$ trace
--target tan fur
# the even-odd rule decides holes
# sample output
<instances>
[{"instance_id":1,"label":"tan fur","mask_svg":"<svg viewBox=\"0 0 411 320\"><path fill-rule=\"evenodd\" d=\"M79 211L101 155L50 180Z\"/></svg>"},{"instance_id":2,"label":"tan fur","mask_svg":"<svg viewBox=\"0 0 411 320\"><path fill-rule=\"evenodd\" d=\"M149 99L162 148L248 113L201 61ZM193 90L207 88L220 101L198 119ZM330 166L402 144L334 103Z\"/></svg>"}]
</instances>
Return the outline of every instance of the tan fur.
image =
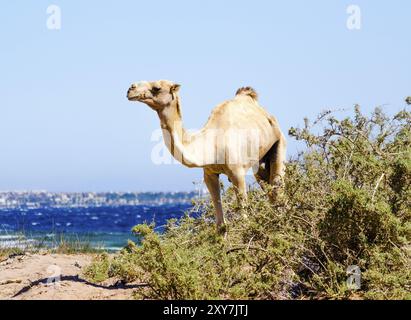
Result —
<instances>
[{"instance_id":1,"label":"tan fur","mask_svg":"<svg viewBox=\"0 0 411 320\"><path fill-rule=\"evenodd\" d=\"M221 202L219 178L219 174L225 174L236 188L237 193L240 203L246 201L247 194L245 176L249 169L253 168L257 181L264 187L265 183L273 185L281 181L284 174L284 168L286 148L286 140L279 127L277 120L259 105L257 92L249 87L240 88L234 98L219 105L214 109L205 126L199 131L193 134L186 131L182 126L181 106L178 91L180 86L165 80L153 82L142 82L132 85L128 92L128 99L145 103L158 113L166 145L174 157L184 165L191 168L195 167L204 168L204 180L210 193L216 212L216 222L218 226L224 225L225 221ZM249 157L238 145L254 150L255 157ZM159 92L152 88L162 88Z\"/></svg>"}]
</instances>

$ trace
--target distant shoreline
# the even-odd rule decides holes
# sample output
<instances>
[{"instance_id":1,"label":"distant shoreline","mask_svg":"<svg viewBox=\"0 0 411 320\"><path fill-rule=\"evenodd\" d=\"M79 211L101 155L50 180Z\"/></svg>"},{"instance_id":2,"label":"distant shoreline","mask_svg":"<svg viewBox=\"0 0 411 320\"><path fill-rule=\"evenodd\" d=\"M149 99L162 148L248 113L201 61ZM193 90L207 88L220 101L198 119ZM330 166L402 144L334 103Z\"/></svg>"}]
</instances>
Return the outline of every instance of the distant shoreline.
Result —
<instances>
[{"instance_id":1,"label":"distant shoreline","mask_svg":"<svg viewBox=\"0 0 411 320\"><path fill-rule=\"evenodd\" d=\"M23 209L58 208L84 208L107 207L133 206L140 205L157 205L169 204L190 203L193 199L197 199L204 196L202 193L194 191L188 192L97 192L67 192L27 191L18 192L11 191L7 192L0 192L0 210L5 209Z\"/></svg>"}]
</instances>

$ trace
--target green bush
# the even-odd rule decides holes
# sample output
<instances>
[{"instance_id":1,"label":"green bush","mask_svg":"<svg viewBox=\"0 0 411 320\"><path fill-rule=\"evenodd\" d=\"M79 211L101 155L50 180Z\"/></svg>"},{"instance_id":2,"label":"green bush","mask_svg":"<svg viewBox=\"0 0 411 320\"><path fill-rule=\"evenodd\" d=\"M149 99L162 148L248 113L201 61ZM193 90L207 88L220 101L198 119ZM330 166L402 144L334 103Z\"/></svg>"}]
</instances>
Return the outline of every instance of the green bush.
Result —
<instances>
[{"instance_id":1,"label":"green bush","mask_svg":"<svg viewBox=\"0 0 411 320\"><path fill-rule=\"evenodd\" d=\"M306 120L304 129L290 128L290 136L306 144L307 150L290 160L287 166L284 189L274 206L268 200L269 188L264 191L257 187L251 189L246 209L239 209L232 189L224 190L223 205L229 221L226 237L221 236L216 232L213 217L213 209L208 202L200 202L179 221L170 221L164 234L154 233L154 226L141 225L132 229L138 241L132 242L117 256L100 258L93 263L86 272L90 279L101 281L109 277L118 277L127 282L145 282L147 287L136 292L136 298L163 299L323 299L411 299L411 115L406 109L390 118L377 108L369 117L364 116L357 105L354 116L339 120L330 112L323 112L312 125ZM347 287L347 268L353 265L359 266L362 272L362 285L360 291ZM193 212L202 212L201 218L193 219ZM240 210L246 210L249 219L243 219Z\"/></svg>"}]
</instances>

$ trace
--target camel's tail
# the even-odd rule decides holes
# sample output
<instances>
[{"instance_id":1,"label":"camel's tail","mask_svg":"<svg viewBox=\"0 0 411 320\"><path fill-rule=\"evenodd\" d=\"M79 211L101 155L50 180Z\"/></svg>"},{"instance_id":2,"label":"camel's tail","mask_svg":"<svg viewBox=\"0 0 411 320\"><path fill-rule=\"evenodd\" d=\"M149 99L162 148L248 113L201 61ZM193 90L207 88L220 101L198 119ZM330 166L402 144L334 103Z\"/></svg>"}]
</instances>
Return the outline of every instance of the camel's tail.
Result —
<instances>
[{"instance_id":1,"label":"camel's tail","mask_svg":"<svg viewBox=\"0 0 411 320\"><path fill-rule=\"evenodd\" d=\"M236 93L236 95L247 95L254 99L254 100L258 100L258 95L256 91L251 87L243 87L239 89L238 89Z\"/></svg>"}]
</instances>

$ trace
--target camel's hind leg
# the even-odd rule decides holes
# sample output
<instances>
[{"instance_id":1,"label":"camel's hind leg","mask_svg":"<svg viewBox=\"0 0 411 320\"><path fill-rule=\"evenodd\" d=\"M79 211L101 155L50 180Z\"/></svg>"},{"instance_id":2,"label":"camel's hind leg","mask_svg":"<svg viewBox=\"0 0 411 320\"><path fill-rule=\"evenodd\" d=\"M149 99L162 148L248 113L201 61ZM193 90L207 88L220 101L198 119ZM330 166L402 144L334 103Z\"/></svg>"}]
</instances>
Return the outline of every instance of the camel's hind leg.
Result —
<instances>
[{"instance_id":1,"label":"camel's hind leg","mask_svg":"<svg viewBox=\"0 0 411 320\"><path fill-rule=\"evenodd\" d=\"M285 174L286 150L286 143L285 136L281 135L279 140L275 143L271 151L270 161L269 165L270 167L269 184L275 186L281 186L283 183L283 178Z\"/></svg>"},{"instance_id":2,"label":"camel's hind leg","mask_svg":"<svg viewBox=\"0 0 411 320\"><path fill-rule=\"evenodd\" d=\"M270 200L275 201L277 197L279 189L283 183L283 179L285 172L286 148L286 141L282 134L280 139L276 142L266 155L260 160L258 171L254 174L257 181L263 189L267 189L267 185L271 185L275 187L272 193L270 193Z\"/></svg>"},{"instance_id":3,"label":"camel's hind leg","mask_svg":"<svg viewBox=\"0 0 411 320\"><path fill-rule=\"evenodd\" d=\"M240 207L240 210L244 219L247 219L248 217L246 213L245 209L247 202L247 195L246 174L244 170L245 169L236 169L229 173L228 175L229 179L232 183L235 189L235 191L237 198L238 203Z\"/></svg>"},{"instance_id":4,"label":"camel's hind leg","mask_svg":"<svg viewBox=\"0 0 411 320\"><path fill-rule=\"evenodd\" d=\"M266 185L269 184L270 172L270 160L269 162L270 157L271 149L267 154L267 155L262 158L259 162L258 167L253 168L255 177L257 182L258 182L263 189Z\"/></svg>"}]
</instances>

